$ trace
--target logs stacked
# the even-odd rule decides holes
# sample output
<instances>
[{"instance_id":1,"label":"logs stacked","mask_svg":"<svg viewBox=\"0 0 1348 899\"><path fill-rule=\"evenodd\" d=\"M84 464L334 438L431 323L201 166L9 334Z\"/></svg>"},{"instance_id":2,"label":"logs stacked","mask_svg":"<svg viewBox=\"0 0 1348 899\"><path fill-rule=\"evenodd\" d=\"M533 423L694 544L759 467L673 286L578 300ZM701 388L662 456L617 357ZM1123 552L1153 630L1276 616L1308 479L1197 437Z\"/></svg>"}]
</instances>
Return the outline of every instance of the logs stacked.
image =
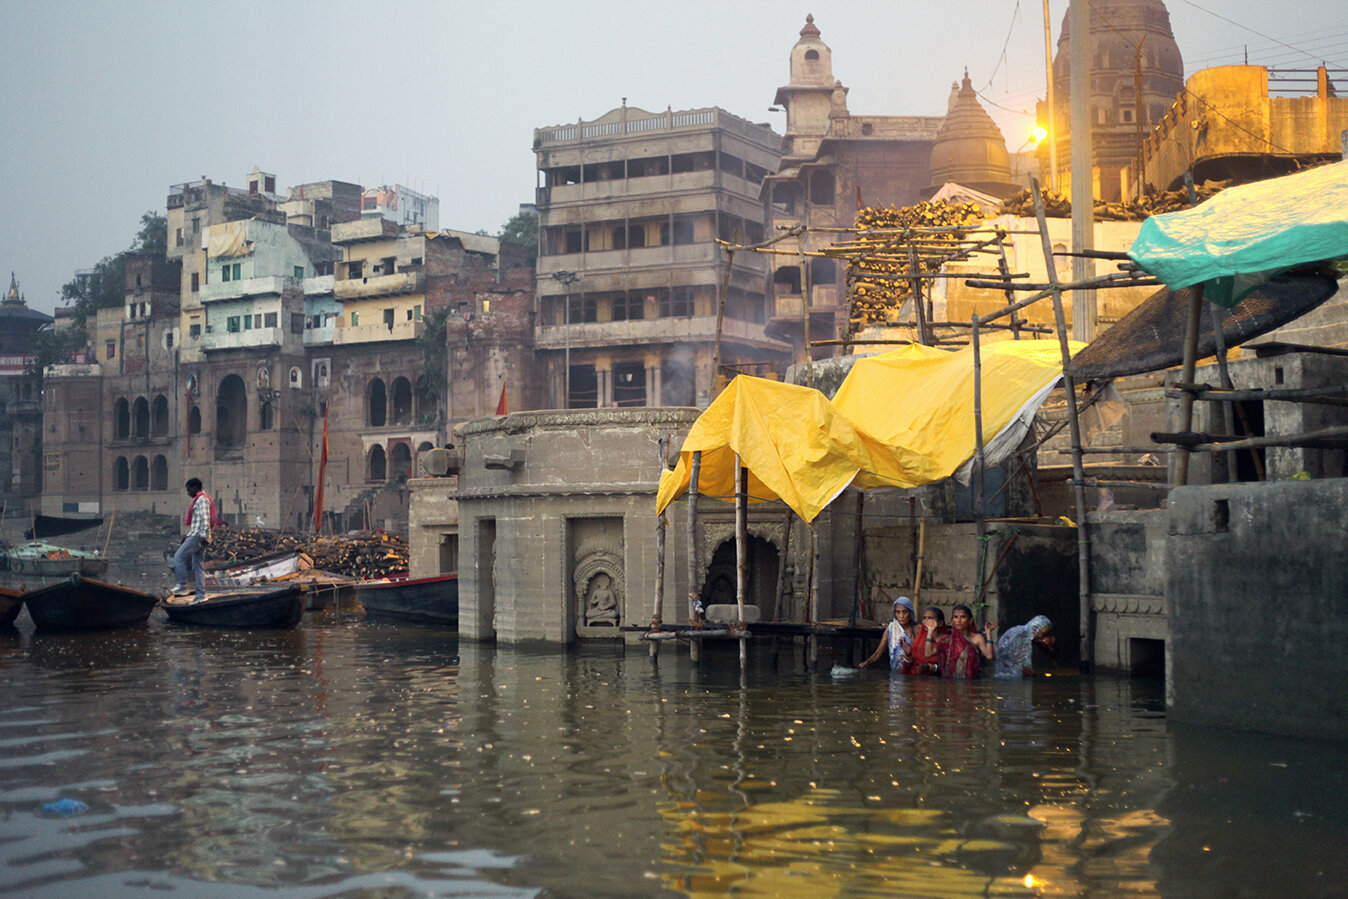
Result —
<instances>
[{"instance_id":1,"label":"logs stacked","mask_svg":"<svg viewBox=\"0 0 1348 899\"><path fill-rule=\"evenodd\" d=\"M978 206L970 203L954 204L943 201L926 201L907 207L867 207L860 209L855 219L856 237L854 243L838 248L846 253L846 258L855 259L855 281L852 299L851 327L855 329L889 320L911 295L912 287L908 245L913 245L917 251L919 269L927 268L926 261L943 258L957 249L967 230L979 226L984 216ZM903 234L909 228L922 230Z\"/></svg>"},{"instance_id":2,"label":"logs stacked","mask_svg":"<svg viewBox=\"0 0 1348 899\"><path fill-rule=\"evenodd\" d=\"M380 532L358 532L344 535L322 536L265 529L219 527L215 531L205 557L217 567L244 563L278 552L303 551L313 558L315 568L360 579L375 579L408 570L410 558L405 538Z\"/></svg>"},{"instance_id":3,"label":"logs stacked","mask_svg":"<svg viewBox=\"0 0 1348 899\"><path fill-rule=\"evenodd\" d=\"M1190 202L1186 188L1149 194L1136 200L1116 202L1095 201L1094 216L1096 221L1141 221L1151 216L1190 208ZM1028 190L1022 192L1003 201L999 214L1009 214L1021 217L1035 217L1035 211L1032 196ZM1044 190L1045 209L1047 217L1066 218L1071 216L1071 201L1067 196ZM1230 185L1229 181L1216 182L1207 181L1195 188L1200 203Z\"/></svg>"}]
</instances>

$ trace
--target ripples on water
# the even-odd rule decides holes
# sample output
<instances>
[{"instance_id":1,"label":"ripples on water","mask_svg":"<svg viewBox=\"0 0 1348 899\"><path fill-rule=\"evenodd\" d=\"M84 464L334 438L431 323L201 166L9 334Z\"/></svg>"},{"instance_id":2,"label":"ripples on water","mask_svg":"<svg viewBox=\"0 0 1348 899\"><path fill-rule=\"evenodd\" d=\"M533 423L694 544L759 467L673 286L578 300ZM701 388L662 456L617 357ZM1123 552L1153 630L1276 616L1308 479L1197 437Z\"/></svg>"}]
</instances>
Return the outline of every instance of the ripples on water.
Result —
<instances>
[{"instance_id":1,"label":"ripples on water","mask_svg":"<svg viewBox=\"0 0 1348 899\"><path fill-rule=\"evenodd\" d=\"M666 651L655 667L643 651L534 652L457 643L452 632L377 625L338 616L312 615L294 632L258 635L172 629L153 620L148 629L89 635L0 634L0 663L6 686L0 709L0 893L28 896L612 896L642 894L881 895L1344 895L1348 884L1340 843L1348 821L1339 746L1166 726L1158 684L1060 676L1024 684L961 684L887 677L809 675L760 648L742 679L735 654L712 653L700 669ZM41 809L62 796L85 802L88 812L64 819Z\"/></svg>"}]
</instances>

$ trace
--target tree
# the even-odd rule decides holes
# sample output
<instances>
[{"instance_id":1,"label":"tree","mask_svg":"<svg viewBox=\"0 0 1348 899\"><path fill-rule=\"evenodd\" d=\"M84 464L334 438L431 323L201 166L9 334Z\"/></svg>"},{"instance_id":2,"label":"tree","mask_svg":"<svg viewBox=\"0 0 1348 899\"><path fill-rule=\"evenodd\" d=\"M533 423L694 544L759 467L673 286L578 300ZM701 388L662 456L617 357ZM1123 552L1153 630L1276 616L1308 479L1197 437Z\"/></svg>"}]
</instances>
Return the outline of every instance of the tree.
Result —
<instances>
[{"instance_id":1,"label":"tree","mask_svg":"<svg viewBox=\"0 0 1348 899\"><path fill-rule=\"evenodd\" d=\"M135 254L165 255L167 248L167 219L153 211L147 211L141 217L141 226L129 248L114 255L105 257L95 265L92 275L86 279L74 278L61 287L62 298L74 306L76 321L82 325L84 320L96 314L98 309L119 307L125 302L125 270L127 256Z\"/></svg>"},{"instance_id":2,"label":"tree","mask_svg":"<svg viewBox=\"0 0 1348 899\"><path fill-rule=\"evenodd\" d=\"M504 224L498 236L500 240L525 247L528 252L528 261L530 266L535 265L538 251L538 240L539 216L535 211L521 210Z\"/></svg>"}]
</instances>

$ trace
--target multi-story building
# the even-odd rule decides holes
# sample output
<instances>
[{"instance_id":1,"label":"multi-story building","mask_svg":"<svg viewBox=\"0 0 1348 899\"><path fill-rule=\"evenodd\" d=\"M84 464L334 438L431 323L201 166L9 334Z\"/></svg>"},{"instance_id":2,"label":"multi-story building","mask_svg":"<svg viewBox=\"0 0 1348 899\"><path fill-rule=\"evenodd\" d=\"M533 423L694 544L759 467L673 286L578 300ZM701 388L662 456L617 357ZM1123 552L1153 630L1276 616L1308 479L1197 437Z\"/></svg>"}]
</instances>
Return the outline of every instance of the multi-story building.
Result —
<instances>
[{"instance_id":1,"label":"multi-story building","mask_svg":"<svg viewBox=\"0 0 1348 899\"><path fill-rule=\"evenodd\" d=\"M38 331L50 325L53 317L28 308L19 290L15 276L11 272L11 284L0 305L0 499L16 509L38 495L42 488L42 468L43 454L40 380L30 372L36 358L36 340Z\"/></svg>"},{"instance_id":2,"label":"multi-story building","mask_svg":"<svg viewBox=\"0 0 1348 899\"><path fill-rule=\"evenodd\" d=\"M791 227L822 228L850 228L862 206L911 205L932 195L932 157L944 120L943 116L852 115L847 106L847 89L833 74L831 51L809 15L790 54L790 82L777 90L774 103L786 111L787 121L780 169L766 179L762 193L772 234ZM805 292L809 292L811 340L833 338L844 325L846 312L844 274L832 259L811 257L806 265L800 257L777 256L771 269L771 332L789 339L803 357ZM808 253L834 241L833 237L808 234L800 247Z\"/></svg>"},{"instance_id":3,"label":"multi-story building","mask_svg":"<svg viewBox=\"0 0 1348 899\"><path fill-rule=\"evenodd\" d=\"M719 334L722 370L765 370L788 360L789 346L765 334L765 256L737 253L730 264L716 240L759 243L766 235L759 189L764 178L778 166L778 136L766 125L752 123L717 108L652 113L625 105L596 119L535 130L540 251L537 267L540 310L535 343L550 388L547 405L558 408L706 404L713 390L719 304L725 284L725 311Z\"/></svg>"},{"instance_id":4,"label":"multi-story building","mask_svg":"<svg viewBox=\"0 0 1348 899\"><path fill-rule=\"evenodd\" d=\"M436 197L423 194L401 185L395 184L366 189L361 196L361 215L376 214L398 225L425 231L439 231L439 201Z\"/></svg>"}]
</instances>

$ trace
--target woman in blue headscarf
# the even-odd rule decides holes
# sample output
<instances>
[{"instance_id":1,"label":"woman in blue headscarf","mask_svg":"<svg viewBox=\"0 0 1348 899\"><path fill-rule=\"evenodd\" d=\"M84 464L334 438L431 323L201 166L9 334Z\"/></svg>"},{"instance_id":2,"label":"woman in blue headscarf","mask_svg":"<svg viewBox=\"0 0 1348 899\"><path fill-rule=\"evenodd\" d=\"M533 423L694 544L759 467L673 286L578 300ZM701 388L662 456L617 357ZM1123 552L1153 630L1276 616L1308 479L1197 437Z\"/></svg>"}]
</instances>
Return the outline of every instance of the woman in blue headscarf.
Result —
<instances>
[{"instance_id":1,"label":"woman in blue headscarf","mask_svg":"<svg viewBox=\"0 0 1348 899\"><path fill-rule=\"evenodd\" d=\"M911 600L905 596L900 596L893 601L893 618L884 631L879 645L872 655L860 664L860 668L866 668L888 651L890 666L892 670L905 670L907 665L911 662L913 637L915 633L915 611Z\"/></svg>"},{"instance_id":2,"label":"woman in blue headscarf","mask_svg":"<svg viewBox=\"0 0 1348 899\"><path fill-rule=\"evenodd\" d=\"M1050 656L1056 655L1056 643L1050 619L1042 615L1037 615L1024 625L1013 627L1004 632L997 646L996 653L995 676L999 678L1029 677L1033 674L1032 663L1033 646L1038 645Z\"/></svg>"}]
</instances>

